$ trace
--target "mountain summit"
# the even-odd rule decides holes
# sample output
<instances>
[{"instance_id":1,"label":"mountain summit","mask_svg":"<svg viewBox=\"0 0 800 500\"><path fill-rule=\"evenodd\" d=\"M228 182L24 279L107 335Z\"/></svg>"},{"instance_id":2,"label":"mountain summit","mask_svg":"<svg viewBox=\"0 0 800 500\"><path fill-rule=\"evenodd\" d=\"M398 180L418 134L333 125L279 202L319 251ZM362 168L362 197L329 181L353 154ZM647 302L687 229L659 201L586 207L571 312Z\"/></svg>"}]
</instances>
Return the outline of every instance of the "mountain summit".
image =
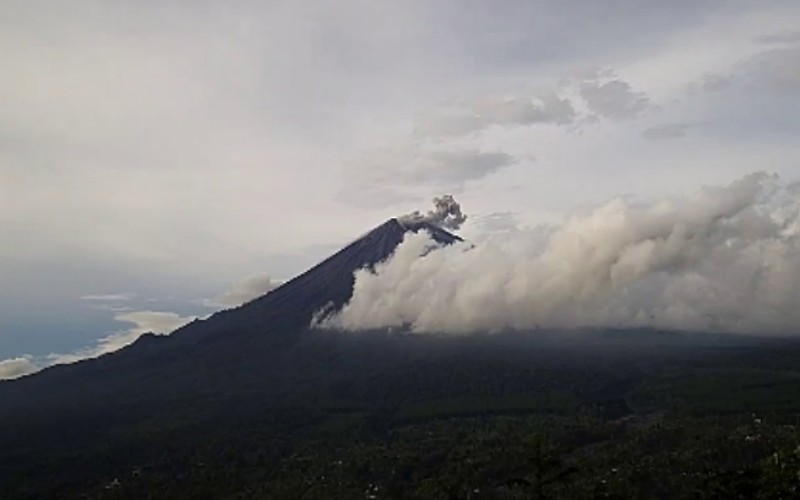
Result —
<instances>
[{"instance_id":1,"label":"mountain summit","mask_svg":"<svg viewBox=\"0 0 800 500\"><path fill-rule=\"evenodd\" d=\"M433 240L441 244L450 244L463 240L431 222L409 221L392 218L351 243L336 253L307 271L261 297L236 308L220 312L204 322L204 328L221 329L233 334L254 333L277 329L288 332L308 327L315 312L326 307L340 308L351 298L354 282L354 273L359 269L372 267L390 257L408 232L427 231ZM181 337L198 328L198 323L192 323L175 332Z\"/></svg>"},{"instance_id":2,"label":"mountain summit","mask_svg":"<svg viewBox=\"0 0 800 500\"><path fill-rule=\"evenodd\" d=\"M289 314L299 322L296 326L307 326L315 312L324 307L331 306L335 309L341 308L352 295L355 271L364 268L370 268L389 258L408 232L428 231L434 241L443 244L451 244L462 239L428 222L403 222L393 218L369 232L319 264L276 289L247 305L257 309L266 316L277 314L284 317Z\"/></svg>"}]
</instances>

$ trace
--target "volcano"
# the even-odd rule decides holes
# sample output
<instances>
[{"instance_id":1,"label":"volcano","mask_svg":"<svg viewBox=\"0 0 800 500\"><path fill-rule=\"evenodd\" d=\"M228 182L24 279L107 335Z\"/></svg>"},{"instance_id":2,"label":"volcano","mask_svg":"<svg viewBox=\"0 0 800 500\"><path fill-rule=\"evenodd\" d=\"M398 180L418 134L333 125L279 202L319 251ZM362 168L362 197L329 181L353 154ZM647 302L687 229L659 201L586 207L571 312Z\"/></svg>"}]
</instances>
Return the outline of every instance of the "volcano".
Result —
<instances>
[{"instance_id":1,"label":"volcano","mask_svg":"<svg viewBox=\"0 0 800 500\"><path fill-rule=\"evenodd\" d=\"M429 222L407 221L392 218L360 237L317 265L266 294L238 307L219 312L204 320L196 320L180 328L168 336L145 334L133 344L114 353L68 365L58 365L14 382L0 382L0 412L13 399L2 394L22 394L31 390L53 393L70 386L69 392L84 384L91 386L107 385L120 378L137 378L150 372L170 371L187 363L202 363L205 367L225 364L235 359L237 364L259 363L258 351L265 346L272 347L295 343L310 327L314 313L322 309L335 310L341 308L352 295L355 271L372 267L388 259L407 234L426 231L437 244L448 245L462 240L457 236ZM105 375L101 383L92 379L100 373Z\"/></svg>"},{"instance_id":2,"label":"volcano","mask_svg":"<svg viewBox=\"0 0 800 500\"><path fill-rule=\"evenodd\" d=\"M800 342L765 343L752 341L717 343L708 336L664 335L657 332L504 332L470 335L423 335L384 331L349 333L310 329L311 318L320 308L341 308L353 294L354 272L387 260L409 232L427 231L442 246L461 239L431 223L392 218L286 284L251 302L192 323L167 336L145 335L128 347L95 359L48 368L34 375L0 383L0 499L10 499L362 498L380 483L381 498L463 498L452 492L486 490L492 499L528 497L509 488L520 483L520 459L541 456L542 444L526 448L524 436L550 433L571 447L564 451L566 460L589 460L563 498L596 498L595 489L585 496L585 484L604 484L606 476L593 476L633 448L604 448L632 422L650 422L682 404L699 411L721 408L735 412L732 426L751 419L757 408L774 408L793 418L800 412L796 371ZM717 393L675 393L679 379L689 388L707 387L707 373L724 388ZM768 391L750 404L754 374ZM482 477L464 464L493 464L490 476ZM431 491L431 484L470 484L470 489ZM631 432L660 432L661 425L630 425ZM681 456L698 456L690 433ZM650 497L651 481L644 479L642 493L621 498ZM655 471L674 483L675 472L668 467ZM734 427L711 435L734 436ZM661 433L648 442L665 442ZM663 497L691 498L690 493ZM675 450L667 448L670 464Z\"/></svg>"},{"instance_id":3,"label":"volcano","mask_svg":"<svg viewBox=\"0 0 800 500\"><path fill-rule=\"evenodd\" d=\"M338 348L330 343L331 337L309 329L313 314L322 308L341 308L352 294L355 270L370 268L387 259L407 234L426 231L437 244L452 244L462 239L431 223L389 219L314 267L261 297L233 309L223 310L204 320L196 320L167 336L145 334L133 344L111 354L66 365L57 365L18 380L0 382L0 449L10 452L0 456L0 470L15 472L23 484L38 468L55 459L65 472L73 469L63 459L82 447L102 446L109 441L117 453L141 448L135 436L145 428L161 429L142 442L155 438L168 428L198 438L197 428L214 435L220 427L229 428L239 417L231 418L230 411L250 418L265 413L286 423L282 412L308 405L302 398L360 366L371 356L346 354L344 363L329 359ZM45 488L32 497L41 497L42 491L49 491L48 497L70 498L62 484L72 480L63 476L53 482L60 486L51 491ZM6 492L0 486L0 499L19 496L18 484ZM103 468L103 454L90 453L93 467Z\"/></svg>"},{"instance_id":4,"label":"volcano","mask_svg":"<svg viewBox=\"0 0 800 500\"><path fill-rule=\"evenodd\" d=\"M433 224L426 222L407 222L392 218L351 243L341 250L309 270L267 294L238 308L222 312L207 320L202 337L219 333L223 331L234 335L255 334L278 330L287 333L308 327L314 313L324 308L340 309L352 295L355 270L371 268L376 264L384 261L391 255L407 233L427 232L436 243L447 245L460 241L459 237ZM199 328L196 324L192 324L175 333L180 337L193 335Z\"/></svg>"},{"instance_id":5,"label":"volcano","mask_svg":"<svg viewBox=\"0 0 800 500\"><path fill-rule=\"evenodd\" d=\"M436 243L451 244L462 239L429 222L408 222L393 218L368 232L319 264L263 296L241 306L219 312L204 320L195 320L167 336L145 334L133 344L116 352L71 364L54 366L20 380L0 382L0 419L9 412L19 410L26 414L63 413L66 408L75 409L76 402L95 397L111 397L116 394L135 395L152 404L179 394L184 396L210 390L221 375L216 370L223 370L231 385L264 371L276 354L299 342L308 332L313 314L323 308L340 308L351 297L355 270L372 267L388 258L407 234L426 231ZM219 389L235 393L238 388L229 386ZM162 379L157 388L152 386L153 379Z\"/></svg>"}]
</instances>

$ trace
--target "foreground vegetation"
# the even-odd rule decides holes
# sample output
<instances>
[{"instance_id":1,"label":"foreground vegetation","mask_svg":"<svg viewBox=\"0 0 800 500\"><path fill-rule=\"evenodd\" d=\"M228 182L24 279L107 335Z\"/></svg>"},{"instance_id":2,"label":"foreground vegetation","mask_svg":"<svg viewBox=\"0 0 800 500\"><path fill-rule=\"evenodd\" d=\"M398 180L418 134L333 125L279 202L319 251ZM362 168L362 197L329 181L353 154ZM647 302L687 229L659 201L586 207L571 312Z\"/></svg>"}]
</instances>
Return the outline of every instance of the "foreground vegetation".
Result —
<instances>
[{"instance_id":1,"label":"foreground vegetation","mask_svg":"<svg viewBox=\"0 0 800 500\"><path fill-rule=\"evenodd\" d=\"M83 396L62 388L73 400L58 397L2 408L0 498L84 498L107 499L188 498L272 498L543 499L649 498L790 499L800 495L800 343L670 335L653 332L602 333L553 338L542 335L452 339L307 337L281 346L252 347L253 358L225 371L202 369L202 359L172 360L146 392L131 374L106 390Z\"/></svg>"}]
</instances>

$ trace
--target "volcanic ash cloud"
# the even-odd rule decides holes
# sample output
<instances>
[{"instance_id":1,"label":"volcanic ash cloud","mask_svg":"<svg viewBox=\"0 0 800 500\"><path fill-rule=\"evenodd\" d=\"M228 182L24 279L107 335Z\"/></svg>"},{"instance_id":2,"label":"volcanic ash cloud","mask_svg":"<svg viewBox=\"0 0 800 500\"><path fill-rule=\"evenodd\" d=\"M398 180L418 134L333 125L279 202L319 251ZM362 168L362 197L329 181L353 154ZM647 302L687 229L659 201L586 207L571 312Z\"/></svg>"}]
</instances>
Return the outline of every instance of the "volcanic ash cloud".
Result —
<instances>
[{"instance_id":1,"label":"volcanic ash cloud","mask_svg":"<svg viewBox=\"0 0 800 500\"><path fill-rule=\"evenodd\" d=\"M355 275L354 295L342 310L322 322L325 327L349 330L406 327L418 332L463 333L512 329L606 327L653 327L666 329L774 334L800 333L800 308L796 307L800 290L800 197L797 188L782 188L774 177L755 173L722 188L705 188L691 197L644 204L618 198L588 213L572 215L561 225L502 236L476 246L460 243L427 252L434 243L426 233L409 233L390 259L372 270L359 270Z\"/></svg>"},{"instance_id":2,"label":"volcanic ash cloud","mask_svg":"<svg viewBox=\"0 0 800 500\"><path fill-rule=\"evenodd\" d=\"M424 214L418 211L397 218L402 224L427 222L436 225L445 229L458 230L463 224L467 220L467 216L462 212L461 205L456 201L452 195L444 195L440 197L433 198L434 209Z\"/></svg>"}]
</instances>

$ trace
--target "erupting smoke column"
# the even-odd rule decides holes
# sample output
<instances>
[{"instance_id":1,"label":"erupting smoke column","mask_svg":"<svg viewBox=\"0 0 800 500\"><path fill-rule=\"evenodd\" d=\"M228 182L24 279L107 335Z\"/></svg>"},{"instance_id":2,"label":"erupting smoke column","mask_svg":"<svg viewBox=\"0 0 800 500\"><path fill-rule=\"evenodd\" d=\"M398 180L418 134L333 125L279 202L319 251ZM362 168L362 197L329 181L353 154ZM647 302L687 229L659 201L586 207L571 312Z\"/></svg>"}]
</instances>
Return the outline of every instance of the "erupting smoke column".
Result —
<instances>
[{"instance_id":1,"label":"erupting smoke column","mask_svg":"<svg viewBox=\"0 0 800 500\"><path fill-rule=\"evenodd\" d=\"M724 188L705 188L692 197L645 205L617 199L587 214L571 216L563 225L510 235L475 246L461 243L426 252L434 244L427 234L408 234L391 258L371 271L362 269L355 274L354 295L342 310L322 321L323 327L351 330L409 326L413 331L461 333L510 329L606 327L650 327L681 330L782 334L800 334L800 187L781 187L775 177L754 173Z\"/></svg>"},{"instance_id":2,"label":"erupting smoke column","mask_svg":"<svg viewBox=\"0 0 800 500\"><path fill-rule=\"evenodd\" d=\"M433 199L434 209L425 214L415 211L397 219L402 223L414 223L427 222L451 230L458 230L468 217L462 213L460 204L454 199L452 195L445 195Z\"/></svg>"}]
</instances>

